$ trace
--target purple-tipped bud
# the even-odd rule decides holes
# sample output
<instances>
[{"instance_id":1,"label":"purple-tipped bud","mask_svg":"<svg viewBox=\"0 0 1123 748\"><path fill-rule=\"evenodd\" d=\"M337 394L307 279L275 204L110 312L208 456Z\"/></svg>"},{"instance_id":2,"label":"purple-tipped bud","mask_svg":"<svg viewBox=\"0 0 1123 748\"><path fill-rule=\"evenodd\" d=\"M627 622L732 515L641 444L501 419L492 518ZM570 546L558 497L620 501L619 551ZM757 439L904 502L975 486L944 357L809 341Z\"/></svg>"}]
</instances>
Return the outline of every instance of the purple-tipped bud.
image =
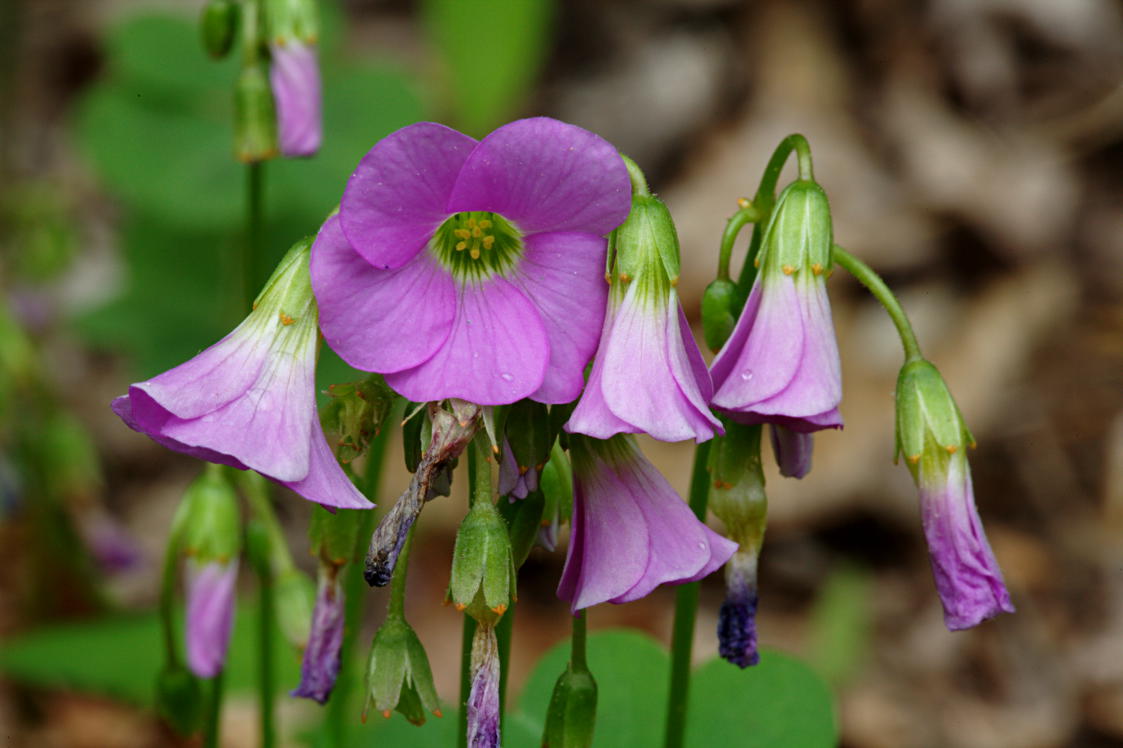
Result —
<instances>
[{"instance_id":1,"label":"purple-tipped bud","mask_svg":"<svg viewBox=\"0 0 1123 748\"><path fill-rule=\"evenodd\" d=\"M340 668L342 643L344 627L344 594L338 578L338 568L322 566L308 644L304 652L299 686L291 692L291 696L312 699L323 705L328 700L336 681Z\"/></svg>"},{"instance_id":2,"label":"purple-tipped bud","mask_svg":"<svg viewBox=\"0 0 1123 748\"><path fill-rule=\"evenodd\" d=\"M759 663L755 618L758 602L756 577L757 559L753 553L737 552L726 566L727 596L720 609L717 630L720 655L729 662L743 668Z\"/></svg>"},{"instance_id":3,"label":"purple-tipped bud","mask_svg":"<svg viewBox=\"0 0 1123 748\"><path fill-rule=\"evenodd\" d=\"M270 68L270 81L277 113L278 141L282 155L292 157L313 156L319 149L322 139L322 110L320 74L315 46L299 41L292 41L284 44L271 43L272 64Z\"/></svg>"},{"instance_id":4,"label":"purple-tipped bud","mask_svg":"<svg viewBox=\"0 0 1123 748\"><path fill-rule=\"evenodd\" d=\"M803 478L810 472L812 460L813 444L813 437L811 433L798 432L777 424L772 424L770 430L772 447L781 475L799 479Z\"/></svg>"},{"instance_id":5,"label":"purple-tipped bud","mask_svg":"<svg viewBox=\"0 0 1123 748\"><path fill-rule=\"evenodd\" d=\"M507 496L512 502L516 499L525 499L528 494L538 488L539 480L539 471L532 466L520 466L508 441L504 446L500 466L498 481L498 491L500 496Z\"/></svg>"},{"instance_id":6,"label":"purple-tipped bud","mask_svg":"<svg viewBox=\"0 0 1123 748\"><path fill-rule=\"evenodd\" d=\"M202 563L190 558L186 564L187 612L186 635L186 647L188 666L196 676L207 678L214 677L222 670L232 629L234 609L235 586L238 569L237 561L220 562L212 561Z\"/></svg>"},{"instance_id":7,"label":"purple-tipped bud","mask_svg":"<svg viewBox=\"0 0 1123 748\"><path fill-rule=\"evenodd\" d=\"M467 742L469 748L496 748L500 745L499 694L500 666L497 642L493 627L481 624L476 630L471 653L471 686L467 703Z\"/></svg>"}]
</instances>

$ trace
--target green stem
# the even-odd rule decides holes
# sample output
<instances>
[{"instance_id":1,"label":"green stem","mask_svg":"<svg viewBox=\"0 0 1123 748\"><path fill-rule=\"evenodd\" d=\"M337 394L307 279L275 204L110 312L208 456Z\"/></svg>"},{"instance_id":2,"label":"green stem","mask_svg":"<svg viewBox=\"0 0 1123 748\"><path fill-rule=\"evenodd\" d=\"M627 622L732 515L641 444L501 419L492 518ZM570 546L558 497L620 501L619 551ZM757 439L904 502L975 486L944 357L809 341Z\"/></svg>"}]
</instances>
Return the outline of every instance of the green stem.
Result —
<instances>
[{"instance_id":1,"label":"green stem","mask_svg":"<svg viewBox=\"0 0 1123 748\"><path fill-rule=\"evenodd\" d=\"M694 627L699 598L699 582L680 585L677 589L672 637L670 682L664 748L682 748L684 743L689 695L689 685ZM689 504L696 516L704 522L708 499L708 477L706 471L710 442L705 442L696 448L691 478Z\"/></svg>"},{"instance_id":2,"label":"green stem","mask_svg":"<svg viewBox=\"0 0 1123 748\"><path fill-rule=\"evenodd\" d=\"M274 509L269 493L269 484L257 473L250 471L238 471L236 477L241 483L245 497L255 517L265 527L269 541L270 564L274 575L279 575L292 569L295 565L282 527Z\"/></svg>"},{"instance_id":3,"label":"green stem","mask_svg":"<svg viewBox=\"0 0 1123 748\"><path fill-rule=\"evenodd\" d=\"M621 154L621 156L627 168L629 178L631 183L633 196L649 196L650 192L646 178L639 166L630 158Z\"/></svg>"},{"instance_id":4,"label":"green stem","mask_svg":"<svg viewBox=\"0 0 1123 748\"><path fill-rule=\"evenodd\" d=\"M246 165L246 207L245 228L246 234L242 248L243 313L256 299L261 281L259 267L262 251L263 233L264 173L264 162L252 162Z\"/></svg>"},{"instance_id":5,"label":"green stem","mask_svg":"<svg viewBox=\"0 0 1123 748\"><path fill-rule=\"evenodd\" d=\"M832 259L862 283L883 306L896 327L904 350L907 363L923 358L918 341L906 314L895 296L881 278L873 269L835 243L832 250Z\"/></svg>"},{"instance_id":6,"label":"green stem","mask_svg":"<svg viewBox=\"0 0 1123 748\"><path fill-rule=\"evenodd\" d=\"M810 147L805 137L799 134L792 134L782 140L773 153L763 172L757 191L751 203L758 212L759 220L754 228L748 252L738 280L741 302L746 299L756 274L754 260L758 254L764 231L770 219L776 198L776 188L780 175L789 156L793 150L797 153L800 179L813 180L813 172Z\"/></svg>"},{"instance_id":7,"label":"green stem","mask_svg":"<svg viewBox=\"0 0 1123 748\"><path fill-rule=\"evenodd\" d=\"M391 581L390 598L388 609L388 616L404 617L404 608L409 557L414 531L416 527L416 521L410 528L396 564Z\"/></svg>"},{"instance_id":8,"label":"green stem","mask_svg":"<svg viewBox=\"0 0 1123 748\"><path fill-rule=\"evenodd\" d=\"M464 613L460 675L460 693L458 713L458 748L467 748L467 710L466 706L469 698L471 686L471 654L473 641L477 625L476 621Z\"/></svg>"},{"instance_id":9,"label":"green stem","mask_svg":"<svg viewBox=\"0 0 1123 748\"><path fill-rule=\"evenodd\" d=\"M181 664L176 644L177 638L175 623L175 596L180 546L181 529L189 511L188 503L185 501L180 503L174 516L165 551L161 578L162 578L159 601L159 609L166 655L166 664L173 667Z\"/></svg>"},{"instance_id":10,"label":"green stem","mask_svg":"<svg viewBox=\"0 0 1123 748\"><path fill-rule=\"evenodd\" d=\"M221 671L209 681L211 686L206 711L204 734L204 748L219 748L222 706L224 691L224 671Z\"/></svg>"},{"instance_id":11,"label":"green stem","mask_svg":"<svg viewBox=\"0 0 1123 748\"><path fill-rule=\"evenodd\" d=\"M588 669L586 655L587 625L587 610L579 611L574 615L572 625L570 666L574 671L583 671Z\"/></svg>"},{"instance_id":12,"label":"green stem","mask_svg":"<svg viewBox=\"0 0 1123 748\"><path fill-rule=\"evenodd\" d=\"M469 500L471 506L482 500L493 501L490 459L490 450L486 434L481 433L469 444L469 487L470 491Z\"/></svg>"},{"instance_id":13,"label":"green stem","mask_svg":"<svg viewBox=\"0 0 1123 748\"><path fill-rule=\"evenodd\" d=\"M761 221L763 216L750 202L740 208L735 214L728 219L722 238L719 254L719 261L717 275L718 279L725 280L730 280L730 265L733 246L740 232L745 225Z\"/></svg>"},{"instance_id":14,"label":"green stem","mask_svg":"<svg viewBox=\"0 0 1123 748\"><path fill-rule=\"evenodd\" d=\"M275 742L276 729L274 717L275 703L273 646L275 617L275 606L272 568L269 563L258 564L259 594L259 633L258 637L259 655L259 698L260 744L263 748L272 748Z\"/></svg>"},{"instance_id":15,"label":"green stem","mask_svg":"<svg viewBox=\"0 0 1123 748\"><path fill-rule=\"evenodd\" d=\"M361 682L358 674L361 664L353 655L363 617L367 586L363 578L363 565L360 561L364 555L377 519L374 510L363 510L355 546L348 567L344 572L345 606L345 624L341 652L341 666L333 693L325 709L322 747L341 748L347 744L347 712L352 703L355 684ZM361 490L368 499L376 498L384 463L385 448L389 438L388 423L395 419L396 407L384 419L377 434L369 443Z\"/></svg>"}]
</instances>

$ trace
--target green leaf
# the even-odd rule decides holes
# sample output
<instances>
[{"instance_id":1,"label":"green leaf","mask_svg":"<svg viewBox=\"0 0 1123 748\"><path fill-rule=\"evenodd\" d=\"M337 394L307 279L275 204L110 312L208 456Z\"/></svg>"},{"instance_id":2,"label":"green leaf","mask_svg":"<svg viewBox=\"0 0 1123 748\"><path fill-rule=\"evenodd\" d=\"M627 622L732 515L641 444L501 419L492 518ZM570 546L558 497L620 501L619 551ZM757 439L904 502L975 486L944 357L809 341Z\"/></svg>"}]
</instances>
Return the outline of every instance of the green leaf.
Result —
<instances>
[{"instance_id":1,"label":"green leaf","mask_svg":"<svg viewBox=\"0 0 1123 748\"><path fill-rule=\"evenodd\" d=\"M809 661L826 680L835 685L844 683L859 672L868 652L872 625L869 611L870 581L869 572L854 566L844 565L833 571L815 603L809 627Z\"/></svg>"},{"instance_id":2,"label":"green leaf","mask_svg":"<svg viewBox=\"0 0 1123 748\"><path fill-rule=\"evenodd\" d=\"M164 651L158 618L155 612L50 626L5 640L0 648L0 671L14 681L44 688L63 688L108 696L146 707L152 707L157 674L163 666ZM258 628L257 611L253 606L240 605L237 611L226 669L226 686L234 691L248 691L254 687L258 668L256 640ZM278 684L295 686L299 680L299 662L295 651L276 635L274 654Z\"/></svg>"},{"instance_id":3,"label":"green leaf","mask_svg":"<svg viewBox=\"0 0 1123 748\"><path fill-rule=\"evenodd\" d=\"M434 46L443 60L449 97L456 123L469 134L482 136L511 115L521 102L536 77L548 48L548 33L554 5L548 0L426 0L424 12Z\"/></svg>"},{"instance_id":4,"label":"green leaf","mask_svg":"<svg viewBox=\"0 0 1123 748\"><path fill-rule=\"evenodd\" d=\"M712 660L695 670L692 681L686 743L689 748L712 748L719 745L734 748L771 748L778 745L787 748L832 748L838 742L830 690L826 684L806 665L791 656L765 649L759 665L742 670L721 660Z\"/></svg>"}]
</instances>

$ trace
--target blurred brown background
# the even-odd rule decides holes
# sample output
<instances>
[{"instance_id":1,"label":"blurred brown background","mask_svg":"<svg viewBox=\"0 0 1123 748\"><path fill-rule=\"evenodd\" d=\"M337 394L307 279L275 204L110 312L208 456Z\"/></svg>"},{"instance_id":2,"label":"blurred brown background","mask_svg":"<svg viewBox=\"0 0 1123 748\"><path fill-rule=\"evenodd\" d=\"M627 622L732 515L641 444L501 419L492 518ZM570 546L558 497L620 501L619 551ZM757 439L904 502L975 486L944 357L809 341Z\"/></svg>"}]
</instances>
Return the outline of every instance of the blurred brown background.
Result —
<instances>
[{"instance_id":1,"label":"blurred brown background","mask_svg":"<svg viewBox=\"0 0 1123 748\"><path fill-rule=\"evenodd\" d=\"M1105 0L561 0L539 84L519 112L551 115L596 130L641 164L678 221L684 256L683 294L691 320L716 264L717 242L738 197L751 194L774 144L789 132L803 132L813 145L817 176L832 199L836 240L876 268L900 295L929 357L943 370L980 444L972 456L978 506L1019 612L953 635L943 628L907 470L892 464L893 387L901 356L891 325L874 301L840 271L830 283L843 360L845 431L817 436L814 470L800 482L769 474L771 519L761 564L760 641L823 665L836 687L843 744L854 748L1123 746L1123 5ZM0 32L0 175L7 184L46 178L73 199L84 249L73 271L45 293L46 302L78 307L119 273L113 208L67 134L72 102L100 75L102 34L114 19L144 6L194 13L197 3L126 0L6 0ZM104 405L129 382L123 361L85 350L63 331L49 328L38 338L69 404L95 434L107 468L104 507L137 538L151 563L112 581L112 594L128 606L150 606L157 592L157 563L174 503L197 468L120 427ZM8 685L0 685L0 734L9 745L160 745L151 717L108 702ZM428 649L443 698L455 700L459 618L441 606L453 533L464 507L454 496L427 509L411 582L410 615ZM346 1L346 44L421 71L435 64L417 7L408 1ZM565 608L552 594L565 556L536 550L522 573L513 665L515 690L540 652L567 635ZM0 527L0 635L34 625L14 602L23 583L19 526ZM642 602L592 611L592 628L629 624L669 638L672 591L660 590ZM695 655L711 658L722 583L718 574L705 584ZM644 448L680 490L685 490L691 449L648 442ZM228 744L253 745L252 702L230 708ZM292 499L283 506L296 555L303 560L305 508ZM830 652L832 615L850 616L848 657ZM382 485L385 502L405 485L397 452Z\"/></svg>"}]
</instances>

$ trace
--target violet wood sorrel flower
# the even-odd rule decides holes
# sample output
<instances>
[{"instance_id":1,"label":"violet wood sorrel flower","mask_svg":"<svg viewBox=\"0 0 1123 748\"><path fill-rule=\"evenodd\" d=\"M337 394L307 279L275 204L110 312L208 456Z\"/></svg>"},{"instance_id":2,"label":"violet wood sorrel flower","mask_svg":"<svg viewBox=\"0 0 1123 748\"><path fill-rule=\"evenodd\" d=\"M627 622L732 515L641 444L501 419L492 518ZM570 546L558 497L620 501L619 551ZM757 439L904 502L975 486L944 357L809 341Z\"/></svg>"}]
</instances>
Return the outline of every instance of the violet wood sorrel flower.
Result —
<instances>
[{"instance_id":1,"label":"violet wood sorrel flower","mask_svg":"<svg viewBox=\"0 0 1123 748\"><path fill-rule=\"evenodd\" d=\"M959 630L971 627L1002 612L1014 611L997 562L985 536L975 503L966 450L974 441L955 402L936 368L925 359L910 361L902 368L897 385L897 454L903 455L920 492L921 516L937 588L944 610L945 624L949 630Z\"/></svg>"},{"instance_id":2,"label":"violet wood sorrel flower","mask_svg":"<svg viewBox=\"0 0 1123 748\"><path fill-rule=\"evenodd\" d=\"M344 191L338 215L324 223L313 249L312 274L325 339L352 367L383 373L390 387L414 402L458 398L482 405L507 404L526 397L549 404L573 401L583 387L583 370L595 347L603 313L605 290L601 277L606 235L626 217L629 207L627 168L610 144L583 129L547 118L532 118L504 125L479 142L439 124L413 124L382 139L360 162Z\"/></svg>"},{"instance_id":3,"label":"violet wood sorrel flower","mask_svg":"<svg viewBox=\"0 0 1123 748\"><path fill-rule=\"evenodd\" d=\"M724 564L737 549L737 544L725 539L701 523L653 465L646 460L631 436L620 435L603 442L574 435L570 440L575 490L571 538L564 570L557 595L570 602L573 612L603 602L623 603L644 597L660 584L674 584L699 580Z\"/></svg>"},{"instance_id":4,"label":"violet wood sorrel flower","mask_svg":"<svg viewBox=\"0 0 1123 748\"><path fill-rule=\"evenodd\" d=\"M318 151L322 138L322 105L321 82L316 50L318 22L314 0L271 0L267 8L267 17L269 24L269 46L271 57L270 82L276 106L279 147L283 155L291 157L312 156Z\"/></svg>"},{"instance_id":5,"label":"violet wood sorrel flower","mask_svg":"<svg viewBox=\"0 0 1123 748\"><path fill-rule=\"evenodd\" d=\"M230 334L189 361L146 381L131 385L128 394L114 400L112 407L126 424L170 449L212 462L255 471L322 505L364 509L372 506L345 476L326 442L315 406L314 379L317 333L317 312L308 277L309 241L296 244L283 259L257 299L249 316Z\"/></svg>"},{"instance_id":6,"label":"violet wood sorrel flower","mask_svg":"<svg viewBox=\"0 0 1123 748\"><path fill-rule=\"evenodd\" d=\"M710 377L691 332L676 292L679 270L679 242L666 205L650 195L635 195L629 218L615 231L607 278L610 282L609 301L596 358L585 390L565 429L602 439L621 433L646 433L661 441L706 440L723 430L707 406L713 392Z\"/></svg>"},{"instance_id":7,"label":"violet wood sorrel flower","mask_svg":"<svg viewBox=\"0 0 1123 748\"><path fill-rule=\"evenodd\" d=\"M829 207L825 193L816 183L799 179L782 192L765 232L757 262L760 268L743 311L730 337L711 365L715 393L711 404L741 423L774 423L796 432L807 433L826 428L842 428L842 419L838 407L841 397L840 364L825 281L830 271L832 239Z\"/></svg>"}]
</instances>

